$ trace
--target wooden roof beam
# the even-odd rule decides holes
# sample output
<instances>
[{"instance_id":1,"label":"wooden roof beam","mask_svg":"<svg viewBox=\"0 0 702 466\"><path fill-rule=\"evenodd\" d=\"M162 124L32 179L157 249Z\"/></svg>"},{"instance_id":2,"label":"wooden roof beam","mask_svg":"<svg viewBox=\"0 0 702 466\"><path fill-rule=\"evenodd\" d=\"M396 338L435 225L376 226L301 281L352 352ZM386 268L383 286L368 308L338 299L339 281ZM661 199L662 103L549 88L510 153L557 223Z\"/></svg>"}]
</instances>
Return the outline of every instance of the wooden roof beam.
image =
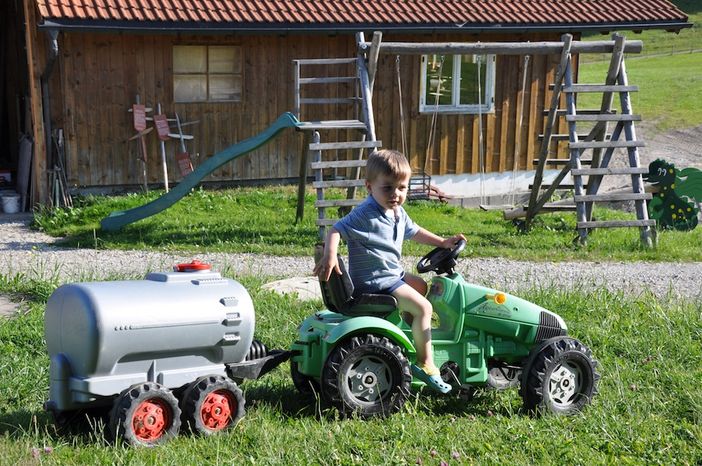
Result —
<instances>
[{"instance_id":1,"label":"wooden roof beam","mask_svg":"<svg viewBox=\"0 0 702 466\"><path fill-rule=\"evenodd\" d=\"M377 45L379 53L383 54L406 55L436 54L485 54L508 55L543 55L560 54L563 49L563 42L557 41L544 41L542 42L442 42L431 43L423 42L414 43L406 42L383 42ZM586 53L611 53L616 45L614 40L604 40L600 41L571 41L571 53L575 54ZM624 52L629 53L640 53L643 48L643 42L639 40L626 41ZM371 47L371 42L363 42L359 44L363 50Z\"/></svg>"}]
</instances>

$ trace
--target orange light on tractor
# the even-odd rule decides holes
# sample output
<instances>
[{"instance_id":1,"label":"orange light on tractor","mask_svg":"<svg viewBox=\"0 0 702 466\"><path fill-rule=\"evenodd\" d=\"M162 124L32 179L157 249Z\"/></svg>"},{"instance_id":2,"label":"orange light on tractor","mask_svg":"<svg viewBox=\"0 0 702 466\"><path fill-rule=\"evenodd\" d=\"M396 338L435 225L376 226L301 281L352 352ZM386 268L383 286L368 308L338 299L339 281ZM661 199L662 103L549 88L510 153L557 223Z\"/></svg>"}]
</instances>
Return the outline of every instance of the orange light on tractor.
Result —
<instances>
[{"instance_id":1,"label":"orange light on tractor","mask_svg":"<svg viewBox=\"0 0 702 466\"><path fill-rule=\"evenodd\" d=\"M506 296L504 293L498 292L499 293L491 294L487 294L486 297L487 300L493 300L496 304L501 305L505 303L506 301Z\"/></svg>"}]
</instances>

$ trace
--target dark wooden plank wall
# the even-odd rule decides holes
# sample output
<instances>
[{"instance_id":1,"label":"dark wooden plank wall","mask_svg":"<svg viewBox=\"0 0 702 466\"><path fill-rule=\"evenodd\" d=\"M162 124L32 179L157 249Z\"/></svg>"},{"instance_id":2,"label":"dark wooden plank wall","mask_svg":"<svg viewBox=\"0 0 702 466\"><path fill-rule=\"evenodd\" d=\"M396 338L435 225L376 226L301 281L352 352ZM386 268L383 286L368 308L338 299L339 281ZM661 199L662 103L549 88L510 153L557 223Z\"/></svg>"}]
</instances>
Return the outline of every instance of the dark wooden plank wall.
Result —
<instances>
[{"instance_id":1,"label":"dark wooden plank wall","mask_svg":"<svg viewBox=\"0 0 702 466\"><path fill-rule=\"evenodd\" d=\"M283 112L293 110L293 59L304 58L353 57L356 51L353 36L247 36L129 35L81 33L62 33L60 37L60 83L55 85L52 105L55 124L65 130L68 160L67 167L69 183L77 187L137 185L141 182L141 166L137 158L137 142L127 140L135 133L128 110L139 93L143 102L155 109L159 101L170 118L177 111L182 121L199 120L199 124L188 126L184 131L196 139L185 142L195 164L235 143L260 132ZM544 122L542 111L550 96L547 86L553 78L557 56L533 56L529 65L522 126L517 128L516 118L521 90L522 56L502 56L498 58L495 111L484 116L485 171L489 172L512 170L516 137L521 139L518 168L529 169L540 144L538 137ZM433 154L425 167L430 174L478 173L478 121L475 115L438 115L433 148L427 149L432 114L418 114L420 67L419 57L402 56L401 60L402 86L410 160L414 168L424 168L427 153ZM241 102L178 104L172 102L172 46L179 44L229 44L242 46L243 80ZM289 131L262 148L223 167L208 177L209 181L276 179L297 177L302 138L300 133ZM375 117L378 137L387 147L402 148L395 56L381 56L374 96ZM558 40L558 35L518 37L492 36L434 36L430 37L386 36L386 40L486 41L497 40ZM352 107L320 107L304 109L304 119L344 119L356 117ZM161 183L159 144L154 131L147 136L149 182ZM345 97L354 94L351 85L306 90L308 96ZM340 65L331 70L309 67L305 76L346 75L354 69ZM180 179L174 156L178 141L168 141L167 146L170 181ZM358 134L338 132L323 134L323 140L330 141L358 138Z\"/></svg>"},{"instance_id":2,"label":"dark wooden plank wall","mask_svg":"<svg viewBox=\"0 0 702 466\"><path fill-rule=\"evenodd\" d=\"M514 166L516 139L520 140L517 166L519 170L533 169L532 160L537 157L540 144L538 136L542 131L545 119L543 113L551 98L548 86L554 78L559 56L531 55L527 67L527 82L524 92L522 123L518 128L518 114L521 101L524 60L522 56L498 56L494 112L483 114L484 171L489 172L511 171ZM469 173L479 173L479 115L437 115L432 147L428 147L433 113L419 113L420 62L409 56L400 56L400 65L408 155L413 168L437 175ZM384 56L380 59L374 99L377 134L384 143L390 141L393 147L402 148L397 85L396 57ZM437 41L470 41L470 39L453 36L433 37ZM558 40L558 36L528 36L530 41ZM505 36L480 36L481 41L505 41ZM565 156L565 145L559 151L553 150L552 156ZM560 121L558 130L565 131L565 125ZM510 39L527 41L527 37ZM405 37L399 40L413 40Z\"/></svg>"}]
</instances>

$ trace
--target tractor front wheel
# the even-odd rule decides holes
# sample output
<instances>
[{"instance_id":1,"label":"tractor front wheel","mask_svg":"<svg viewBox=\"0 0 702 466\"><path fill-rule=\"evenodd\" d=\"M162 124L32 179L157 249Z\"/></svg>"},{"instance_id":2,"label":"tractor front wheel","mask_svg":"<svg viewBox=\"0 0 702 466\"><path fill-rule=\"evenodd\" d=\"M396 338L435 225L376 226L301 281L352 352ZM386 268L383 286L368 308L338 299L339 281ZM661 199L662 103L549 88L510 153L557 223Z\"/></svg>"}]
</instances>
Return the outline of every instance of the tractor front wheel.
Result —
<instances>
[{"instance_id":1,"label":"tractor front wheel","mask_svg":"<svg viewBox=\"0 0 702 466\"><path fill-rule=\"evenodd\" d=\"M591 350L576 339L565 337L558 337L543 343L529 359L530 363L523 370L521 391L525 408L529 410L537 410L568 415L577 413L590 403L593 397L597 392L597 384L600 377L596 370L597 362L592 356Z\"/></svg>"},{"instance_id":2,"label":"tractor front wheel","mask_svg":"<svg viewBox=\"0 0 702 466\"><path fill-rule=\"evenodd\" d=\"M355 413L365 418L377 416L386 416L399 410L409 395L412 378L408 360L398 346L385 337L369 334L352 337L338 345L329 355L322 370L322 397L343 414Z\"/></svg>"},{"instance_id":3,"label":"tractor front wheel","mask_svg":"<svg viewBox=\"0 0 702 466\"><path fill-rule=\"evenodd\" d=\"M110 416L110 432L114 440L121 438L133 446L149 446L162 443L173 437L177 436L181 424L180 417L181 413L177 400L170 390L156 383L146 382L134 385L122 392L115 401Z\"/></svg>"},{"instance_id":4,"label":"tractor front wheel","mask_svg":"<svg viewBox=\"0 0 702 466\"><path fill-rule=\"evenodd\" d=\"M210 435L228 428L234 425L244 416L245 408L245 400L242 392L234 382L220 375L207 375L199 378L188 386L183 396L182 402L183 420L192 432L203 435Z\"/></svg>"}]
</instances>

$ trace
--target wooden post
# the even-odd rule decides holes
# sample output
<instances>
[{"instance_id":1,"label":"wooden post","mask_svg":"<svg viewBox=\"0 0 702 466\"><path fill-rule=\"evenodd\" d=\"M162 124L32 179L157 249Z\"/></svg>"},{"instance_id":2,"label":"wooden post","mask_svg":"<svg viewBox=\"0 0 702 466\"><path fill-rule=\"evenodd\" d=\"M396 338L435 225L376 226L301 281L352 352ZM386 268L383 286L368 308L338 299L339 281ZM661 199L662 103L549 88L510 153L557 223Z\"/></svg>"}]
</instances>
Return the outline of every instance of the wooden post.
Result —
<instances>
[{"instance_id":1,"label":"wooden post","mask_svg":"<svg viewBox=\"0 0 702 466\"><path fill-rule=\"evenodd\" d=\"M521 42L517 43L483 42L470 43L462 42L411 43L401 42L384 42L379 45L379 53L395 55L423 55L427 54L450 55L472 54L483 55L487 54L504 55L551 55L561 53L563 49L563 42L551 41L544 41L540 42ZM572 35L567 34L571 39L570 51L574 54L587 53L611 53L615 43L609 40L601 41L572 41ZM625 53L640 53L644 47L642 41L627 41ZM362 42L359 46L368 47L368 43Z\"/></svg>"},{"instance_id":2,"label":"wooden post","mask_svg":"<svg viewBox=\"0 0 702 466\"><path fill-rule=\"evenodd\" d=\"M294 80L294 100L293 111L296 117L300 120L300 114L301 110L300 105L300 62L297 60L293 60Z\"/></svg>"},{"instance_id":3,"label":"wooden post","mask_svg":"<svg viewBox=\"0 0 702 466\"><path fill-rule=\"evenodd\" d=\"M570 165L571 169L581 169L580 154L581 150L572 146L578 142L577 127L576 122L572 120L568 122L570 149ZM576 115L575 94L569 91L566 96L567 115ZM576 198L585 195L582 176L573 176L574 190ZM586 222L586 203L576 202L576 216L578 222ZM572 68L572 64L569 63L569 67L566 71L564 78L564 86L569 87L573 86ZM587 228L579 228L578 231L580 244L585 244L588 232Z\"/></svg>"},{"instance_id":4,"label":"wooden post","mask_svg":"<svg viewBox=\"0 0 702 466\"><path fill-rule=\"evenodd\" d=\"M321 162L321 157L322 151L318 149L312 152L312 158L313 162ZM320 241L324 241L326 227L320 222L318 229ZM320 135L318 131L314 131L312 138L312 144L320 144ZM315 170L315 181L319 182L323 181L323 170ZM323 221L326 217L324 207L318 207L318 219ZM316 192L318 201L324 200L324 188L317 188Z\"/></svg>"},{"instance_id":5,"label":"wooden post","mask_svg":"<svg viewBox=\"0 0 702 466\"><path fill-rule=\"evenodd\" d=\"M652 228L648 225L640 227L640 239L644 246L649 248L653 247ZM635 208L638 220L648 220L648 215L646 202L645 198L640 200L635 200ZM632 114L632 109L629 92L622 92L620 95L621 108L622 114ZM634 193L645 193L643 179L641 174L632 174L631 179ZM640 167L639 155L637 146L627 148L630 167ZM624 122L624 128L625 136L627 141L636 141L636 134L633 121ZM624 61L622 61L621 67L617 81L619 85L628 86L628 80Z\"/></svg>"},{"instance_id":6,"label":"wooden post","mask_svg":"<svg viewBox=\"0 0 702 466\"><path fill-rule=\"evenodd\" d=\"M374 31L370 49L368 53L368 64L369 84L371 95L372 96L377 69L378 60L379 56L379 48L382 38L382 32Z\"/></svg>"},{"instance_id":7,"label":"wooden post","mask_svg":"<svg viewBox=\"0 0 702 466\"><path fill-rule=\"evenodd\" d=\"M611 85L615 84L619 74L624 57L625 39L622 35L616 33L611 36L615 43L607 75L605 81L605 85ZM611 111L613 100L613 92L604 92L602 98L600 113L605 113ZM596 194L602 181L602 176L596 177L589 176L586 194ZM599 131L594 136L594 140L602 141L605 137L608 129L607 122L598 122L593 131ZM600 167L602 162L605 162L602 158L601 149L594 149L592 159L592 168ZM586 210L586 217L589 222L592 218L592 204L588 204Z\"/></svg>"},{"instance_id":8,"label":"wooden post","mask_svg":"<svg viewBox=\"0 0 702 466\"><path fill-rule=\"evenodd\" d=\"M44 202L49 200L50 193L48 189L47 166L50 148L46 146L46 138L43 118L42 97L40 81L41 65L44 60L39 57L44 50L37 36L37 32L34 3L29 1L23 1L25 23L26 25L25 31L26 53L27 57L30 99L30 112L32 129L33 147L32 168L30 196L30 206L33 206L34 202Z\"/></svg>"},{"instance_id":9,"label":"wooden post","mask_svg":"<svg viewBox=\"0 0 702 466\"><path fill-rule=\"evenodd\" d=\"M297 204L295 224L303 220L304 214L304 202L306 182L307 173L308 155L309 148L308 147L310 137L308 131L303 131L303 135L302 150L300 155L299 174L298 189Z\"/></svg>"},{"instance_id":10,"label":"wooden post","mask_svg":"<svg viewBox=\"0 0 702 466\"><path fill-rule=\"evenodd\" d=\"M156 126L157 132L159 138L161 153L162 168L164 183L165 192L168 193L169 189L168 175L167 164L164 135L162 130L159 130L159 121L158 123L155 116L154 119L154 125ZM160 117L162 109L160 102L157 105L157 112ZM166 129L165 138L169 137L168 136L168 124L166 119Z\"/></svg>"},{"instance_id":11,"label":"wooden post","mask_svg":"<svg viewBox=\"0 0 702 466\"><path fill-rule=\"evenodd\" d=\"M561 58L558 69L556 74L550 109L545 128L541 148L539 155L539 160L535 176L528 206L525 225L528 230L533 219L540 208L547 201L543 197L541 202L538 206L538 195L543 178L543 172L551 141L551 137L553 132L553 126L555 122L559 105L561 89L561 83L570 61L572 36L569 34L565 34L561 46Z\"/></svg>"},{"instance_id":12,"label":"wooden post","mask_svg":"<svg viewBox=\"0 0 702 466\"><path fill-rule=\"evenodd\" d=\"M372 94L369 81L368 71L363 54L359 47L357 62L357 71L360 83L362 101L363 103L362 108L363 120L367 128L367 140L372 141L376 140L372 100ZM357 33L357 41L359 44L363 42L363 33Z\"/></svg>"},{"instance_id":13,"label":"wooden post","mask_svg":"<svg viewBox=\"0 0 702 466\"><path fill-rule=\"evenodd\" d=\"M148 186L147 163L147 150L145 141L143 135L139 135L137 139L138 148L138 152L141 152L142 171L143 177L144 189L147 194L149 191ZM140 100L140 96L138 93L136 96L136 103L137 105L141 104ZM135 123L135 129L139 132L144 131L145 128L141 129L137 128ZM134 112L134 118L136 123L137 119L136 112Z\"/></svg>"}]
</instances>

